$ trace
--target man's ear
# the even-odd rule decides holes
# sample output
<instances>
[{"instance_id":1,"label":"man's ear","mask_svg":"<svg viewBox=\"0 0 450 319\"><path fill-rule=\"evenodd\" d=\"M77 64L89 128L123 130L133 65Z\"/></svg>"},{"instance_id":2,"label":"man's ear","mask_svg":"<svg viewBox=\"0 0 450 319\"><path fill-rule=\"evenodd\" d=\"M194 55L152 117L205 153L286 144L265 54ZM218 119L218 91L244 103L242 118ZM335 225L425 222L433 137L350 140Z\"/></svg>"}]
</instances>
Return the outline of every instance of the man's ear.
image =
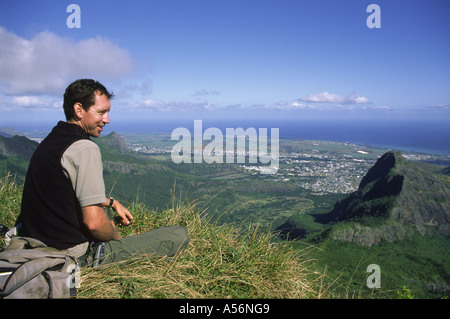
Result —
<instances>
[{"instance_id":1,"label":"man's ear","mask_svg":"<svg viewBox=\"0 0 450 319\"><path fill-rule=\"evenodd\" d=\"M79 102L75 103L73 107L74 109L74 114L76 118L81 119L82 117L82 107L81 103L77 103Z\"/></svg>"}]
</instances>

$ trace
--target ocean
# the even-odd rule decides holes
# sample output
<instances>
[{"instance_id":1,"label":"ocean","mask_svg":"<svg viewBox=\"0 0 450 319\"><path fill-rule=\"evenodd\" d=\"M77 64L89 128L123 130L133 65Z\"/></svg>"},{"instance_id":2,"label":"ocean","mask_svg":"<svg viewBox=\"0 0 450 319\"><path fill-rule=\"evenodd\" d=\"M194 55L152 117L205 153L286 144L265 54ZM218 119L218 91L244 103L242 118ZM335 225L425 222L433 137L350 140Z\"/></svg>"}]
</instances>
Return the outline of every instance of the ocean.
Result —
<instances>
[{"instance_id":1,"label":"ocean","mask_svg":"<svg viewBox=\"0 0 450 319\"><path fill-rule=\"evenodd\" d=\"M243 118L234 120L202 120L203 131L211 127L219 128L225 136L226 128L267 128L270 135L270 128L279 128L279 138L347 142L362 145L391 149L439 155L450 156L450 119L436 120L342 120L311 120L273 119L267 120ZM138 120L134 121L118 120L107 126L102 134L103 136L113 131L120 133L130 132L151 133L171 133L175 128L182 127L187 128L193 135L194 120L156 120ZM42 132L49 131L55 123L34 122L30 123L18 122L0 126L7 126L23 132Z\"/></svg>"},{"instance_id":2,"label":"ocean","mask_svg":"<svg viewBox=\"0 0 450 319\"><path fill-rule=\"evenodd\" d=\"M219 128L225 136L226 128L267 128L270 135L270 128L279 128L280 138L314 140L320 140L340 142L347 142L361 145L439 155L450 156L450 122L446 120L439 121L399 120L376 121L372 120L341 120L337 121L311 120L290 120L286 119L280 120L262 120L241 119L237 120L202 120L203 131L211 127ZM119 123L115 126L111 125L107 131L128 132L171 133L175 128L185 127L193 134L194 120L167 121L147 121L128 123Z\"/></svg>"}]
</instances>

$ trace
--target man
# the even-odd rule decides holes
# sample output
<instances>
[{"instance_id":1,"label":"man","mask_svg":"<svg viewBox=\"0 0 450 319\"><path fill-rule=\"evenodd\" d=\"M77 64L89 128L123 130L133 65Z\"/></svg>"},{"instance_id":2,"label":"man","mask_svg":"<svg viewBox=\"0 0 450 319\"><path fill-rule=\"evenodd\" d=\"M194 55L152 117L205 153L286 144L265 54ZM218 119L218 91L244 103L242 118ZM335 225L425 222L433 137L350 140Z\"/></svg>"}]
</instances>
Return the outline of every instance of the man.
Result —
<instances>
[{"instance_id":1,"label":"man","mask_svg":"<svg viewBox=\"0 0 450 319\"><path fill-rule=\"evenodd\" d=\"M106 198L100 150L96 144L91 141L89 137L99 137L105 125L109 124L110 100L113 96L101 83L90 79L81 79L70 84L65 91L63 107L67 122L60 121L40 144L31 158L24 186L21 211L16 224L19 230L19 235L37 239L52 247L63 250L77 258L81 266L103 263L110 263L126 259L137 254L152 254L174 256L185 248L189 240L186 229L180 226L164 227L141 234L122 238L116 229L114 223L107 213L108 209L114 209L122 223L128 225L133 218L130 212L118 201L112 198Z\"/></svg>"}]
</instances>

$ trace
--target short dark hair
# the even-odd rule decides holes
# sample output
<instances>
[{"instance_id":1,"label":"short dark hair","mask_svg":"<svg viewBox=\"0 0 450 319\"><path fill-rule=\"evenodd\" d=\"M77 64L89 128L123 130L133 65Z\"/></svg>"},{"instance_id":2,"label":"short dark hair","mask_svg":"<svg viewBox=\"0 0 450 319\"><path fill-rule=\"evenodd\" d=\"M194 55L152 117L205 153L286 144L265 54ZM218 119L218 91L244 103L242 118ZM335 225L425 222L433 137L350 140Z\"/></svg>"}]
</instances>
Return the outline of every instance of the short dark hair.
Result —
<instances>
[{"instance_id":1,"label":"short dark hair","mask_svg":"<svg viewBox=\"0 0 450 319\"><path fill-rule=\"evenodd\" d=\"M63 107L66 118L66 120L70 120L74 118L74 111L73 107L76 103L80 103L85 111L88 111L91 106L95 104L95 94L106 95L107 99L112 99L114 96L114 94L109 92L102 84L97 81L90 79L79 79L70 84L66 89L64 95L64 100Z\"/></svg>"}]
</instances>

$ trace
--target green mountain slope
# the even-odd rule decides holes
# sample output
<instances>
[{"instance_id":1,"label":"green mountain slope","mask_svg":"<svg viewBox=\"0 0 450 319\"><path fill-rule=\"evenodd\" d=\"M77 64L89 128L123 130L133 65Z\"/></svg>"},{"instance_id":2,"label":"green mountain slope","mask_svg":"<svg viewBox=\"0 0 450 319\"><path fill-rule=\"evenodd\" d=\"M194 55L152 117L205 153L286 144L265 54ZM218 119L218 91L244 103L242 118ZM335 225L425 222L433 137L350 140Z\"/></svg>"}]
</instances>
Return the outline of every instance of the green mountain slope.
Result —
<instances>
[{"instance_id":1,"label":"green mountain slope","mask_svg":"<svg viewBox=\"0 0 450 319\"><path fill-rule=\"evenodd\" d=\"M0 136L0 157L4 157L13 156L22 158L28 160L30 159L34 151L37 147L38 143L29 139L24 136L16 135L12 137L6 137Z\"/></svg>"},{"instance_id":2,"label":"green mountain slope","mask_svg":"<svg viewBox=\"0 0 450 319\"><path fill-rule=\"evenodd\" d=\"M400 290L402 286L410 287L416 296L431 298L447 296L450 290L450 239L450 190L438 176L420 166L408 161L398 153L388 152L381 157L363 178L357 191L336 203L331 211L324 214L302 215L292 219L277 230L285 237L291 234L300 234L304 240L292 245L300 246L304 243L315 244L318 248L317 255L319 268L327 269L331 277L337 278L343 295L364 295L369 293L381 296ZM371 264L378 264L382 270L384 280L381 289L373 291L366 287L366 267Z\"/></svg>"},{"instance_id":3,"label":"green mountain slope","mask_svg":"<svg viewBox=\"0 0 450 319\"><path fill-rule=\"evenodd\" d=\"M171 196L171 192L174 188L174 185L178 180L177 189L184 189L188 188L189 178L182 174L170 168L170 162L166 159L156 159L150 156L144 156L136 153L129 150L124 140L119 134L112 132L106 136L96 139L92 139L101 149L104 173L103 171L106 190L107 194L120 199L125 202L139 201L151 208L165 208L170 202Z\"/></svg>"},{"instance_id":4,"label":"green mountain slope","mask_svg":"<svg viewBox=\"0 0 450 319\"><path fill-rule=\"evenodd\" d=\"M429 234L434 231L446 237L450 236L450 190L438 177L413 163L407 161L398 153L388 152L379 159L362 180L358 190L346 198L336 203L333 210L327 214L316 216L316 221L323 223L350 221L359 222L361 226L353 231L333 231L333 238L345 241L353 241L367 246L376 243L383 239L391 242L405 238L412 230L422 235Z\"/></svg>"},{"instance_id":5,"label":"green mountain slope","mask_svg":"<svg viewBox=\"0 0 450 319\"><path fill-rule=\"evenodd\" d=\"M382 156L362 180L357 191L342 199L340 194L313 196L306 190L286 182L282 182L250 174L238 166L227 164L174 164L167 153L144 154L128 150L126 144L120 135L112 133L104 137L92 140L101 148L106 192L126 204L141 203L151 210L164 210L172 205L174 194L181 199L196 200L205 216L220 216L220 224L250 225L255 222L270 223L277 226L283 224L278 229L285 238L304 238L287 244L299 249L314 247L312 258L317 259L316 267L332 287L333 296L370 296L395 297L395 292L406 286L418 297L441 297L449 294L450 270L448 229L449 221L449 178L445 170L436 166L408 162L399 154L390 152ZM2 173L10 172L17 176L25 175L28 159L17 154L0 158ZM372 291L366 287L366 268L370 263L379 265L382 272L382 289Z\"/></svg>"},{"instance_id":6,"label":"green mountain slope","mask_svg":"<svg viewBox=\"0 0 450 319\"><path fill-rule=\"evenodd\" d=\"M27 170L29 161L34 151L37 147L38 143L27 138L21 135L15 135L11 137L5 137L0 135L0 175L4 175L8 174L15 175L18 179L23 180ZM20 134L21 133L11 130L9 131Z\"/></svg>"}]
</instances>

